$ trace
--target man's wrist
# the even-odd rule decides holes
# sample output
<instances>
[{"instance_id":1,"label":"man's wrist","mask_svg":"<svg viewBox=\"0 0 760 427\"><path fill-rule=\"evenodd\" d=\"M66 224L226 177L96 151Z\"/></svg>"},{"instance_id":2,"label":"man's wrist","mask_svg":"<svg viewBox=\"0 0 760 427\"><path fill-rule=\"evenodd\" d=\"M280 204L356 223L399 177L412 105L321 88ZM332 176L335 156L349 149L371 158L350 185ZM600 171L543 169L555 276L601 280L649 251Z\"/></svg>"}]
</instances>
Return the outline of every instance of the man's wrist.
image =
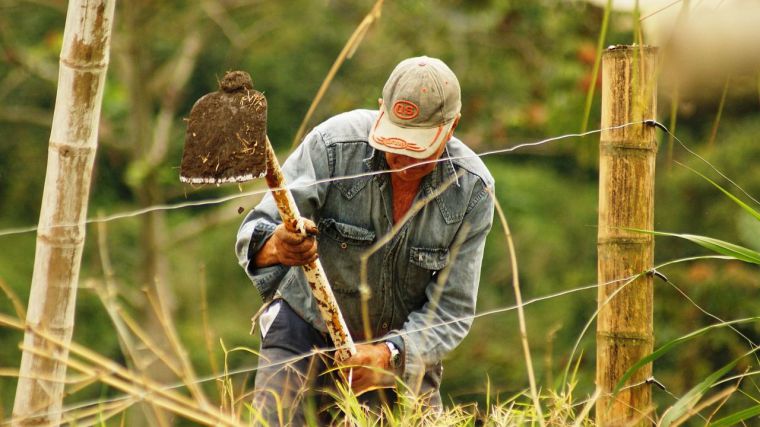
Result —
<instances>
[{"instance_id":1,"label":"man's wrist","mask_svg":"<svg viewBox=\"0 0 760 427\"><path fill-rule=\"evenodd\" d=\"M396 372L400 371L401 365L401 353L399 348L395 345L393 341L388 340L383 343L388 350L388 358L387 369Z\"/></svg>"},{"instance_id":2,"label":"man's wrist","mask_svg":"<svg viewBox=\"0 0 760 427\"><path fill-rule=\"evenodd\" d=\"M257 268L266 267L274 265L278 263L278 259L274 253L274 247L273 236L268 238L264 244L256 254L254 255L253 260L254 264Z\"/></svg>"},{"instance_id":3,"label":"man's wrist","mask_svg":"<svg viewBox=\"0 0 760 427\"><path fill-rule=\"evenodd\" d=\"M391 352L385 342L380 342L375 345L379 348L382 353L382 360L381 367L386 370L392 370L390 363L391 363Z\"/></svg>"}]
</instances>

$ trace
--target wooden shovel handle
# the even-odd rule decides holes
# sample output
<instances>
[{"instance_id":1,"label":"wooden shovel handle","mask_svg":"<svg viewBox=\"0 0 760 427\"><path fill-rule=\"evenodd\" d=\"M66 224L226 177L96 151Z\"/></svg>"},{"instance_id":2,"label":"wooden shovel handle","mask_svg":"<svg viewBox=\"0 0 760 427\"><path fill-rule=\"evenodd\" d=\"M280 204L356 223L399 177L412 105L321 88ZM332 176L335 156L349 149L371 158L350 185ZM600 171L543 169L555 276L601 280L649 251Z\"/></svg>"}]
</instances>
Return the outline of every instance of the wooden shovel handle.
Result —
<instances>
[{"instance_id":1,"label":"wooden shovel handle","mask_svg":"<svg viewBox=\"0 0 760 427\"><path fill-rule=\"evenodd\" d=\"M356 353L356 347L348 331L346 324L330 286L320 261L318 259L312 262L302 266L322 317L326 324L328 331L337 350L336 357L338 361L343 361ZM270 189L283 222L288 229L293 232L304 231L299 229L300 214L290 191L285 188L285 180L279 163L267 136L266 141L266 149L267 167L266 180Z\"/></svg>"}]
</instances>

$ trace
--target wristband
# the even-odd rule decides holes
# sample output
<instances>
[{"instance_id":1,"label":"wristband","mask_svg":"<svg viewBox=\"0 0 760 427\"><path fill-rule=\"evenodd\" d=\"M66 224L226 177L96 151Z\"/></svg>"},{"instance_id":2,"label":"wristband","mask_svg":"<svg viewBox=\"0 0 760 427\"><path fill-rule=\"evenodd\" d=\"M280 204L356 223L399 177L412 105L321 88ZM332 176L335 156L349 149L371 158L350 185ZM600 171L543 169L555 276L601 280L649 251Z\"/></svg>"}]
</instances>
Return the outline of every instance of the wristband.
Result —
<instances>
[{"instance_id":1,"label":"wristband","mask_svg":"<svg viewBox=\"0 0 760 427\"><path fill-rule=\"evenodd\" d=\"M389 341L385 341L384 343L388 348L390 352L389 364L391 368L395 371L399 370L401 366L401 355L399 350L393 342Z\"/></svg>"}]
</instances>

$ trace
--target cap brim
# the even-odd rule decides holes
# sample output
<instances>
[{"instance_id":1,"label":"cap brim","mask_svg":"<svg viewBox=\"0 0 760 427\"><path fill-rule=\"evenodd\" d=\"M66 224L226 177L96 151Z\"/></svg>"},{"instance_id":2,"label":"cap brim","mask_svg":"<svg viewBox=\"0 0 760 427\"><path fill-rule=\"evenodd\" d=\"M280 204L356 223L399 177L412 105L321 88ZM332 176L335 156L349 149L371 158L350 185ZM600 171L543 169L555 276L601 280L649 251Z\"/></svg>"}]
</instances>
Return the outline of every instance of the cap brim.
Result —
<instances>
[{"instance_id":1,"label":"cap brim","mask_svg":"<svg viewBox=\"0 0 760 427\"><path fill-rule=\"evenodd\" d=\"M443 140L448 134L455 120L450 121L433 128L414 128L398 126L388 118L384 108L381 108L380 113L369 134L369 144L376 149L387 152L399 154L418 159L426 159L436 152Z\"/></svg>"}]
</instances>

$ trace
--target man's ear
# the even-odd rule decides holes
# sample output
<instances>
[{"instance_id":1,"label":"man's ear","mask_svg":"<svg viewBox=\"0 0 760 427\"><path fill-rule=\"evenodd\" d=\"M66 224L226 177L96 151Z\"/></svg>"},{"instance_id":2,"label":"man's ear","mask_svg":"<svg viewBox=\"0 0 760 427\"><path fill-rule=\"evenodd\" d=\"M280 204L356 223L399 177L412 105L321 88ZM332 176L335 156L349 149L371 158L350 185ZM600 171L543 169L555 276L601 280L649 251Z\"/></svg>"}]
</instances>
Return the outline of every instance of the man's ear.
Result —
<instances>
[{"instance_id":1,"label":"man's ear","mask_svg":"<svg viewBox=\"0 0 760 427\"><path fill-rule=\"evenodd\" d=\"M449 130L448 133L445 138L446 141L450 140L453 135L455 130L459 123L459 121L461 117L461 113L457 115L452 124L452 126Z\"/></svg>"},{"instance_id":2,"label":"man's ear","mask_svg":"<svg viewBox=\"0 0 760 427\"><path fill-rule=\"evenodd\" d=\"M382 98L378 98L378 106L381 107L382 107L383 103L383 99Z\"/></svg>"},{"instance_id":3,"label":"man's ear","mask_svg":"<svg viewBox=\"0 0 760 427\"><path fill-rule=\"evenodd\" d=\"M448 138L452 138L450 137L453 136L455 130L459 123L461 117L461 113L458 113L453 123L451 129L450 127Z\"/></svg>"},{"instance_id":4,"label":"man's ear","mask_svg":"<svg viewBox=\"0 0 760 427\"><path fill-rule=\"evenodd\" d=\"M452 134L453 132L456 128L458 125L461 118L461 113L458 113L451 128L451 130Z\"/></svg>"}]
</instances>

